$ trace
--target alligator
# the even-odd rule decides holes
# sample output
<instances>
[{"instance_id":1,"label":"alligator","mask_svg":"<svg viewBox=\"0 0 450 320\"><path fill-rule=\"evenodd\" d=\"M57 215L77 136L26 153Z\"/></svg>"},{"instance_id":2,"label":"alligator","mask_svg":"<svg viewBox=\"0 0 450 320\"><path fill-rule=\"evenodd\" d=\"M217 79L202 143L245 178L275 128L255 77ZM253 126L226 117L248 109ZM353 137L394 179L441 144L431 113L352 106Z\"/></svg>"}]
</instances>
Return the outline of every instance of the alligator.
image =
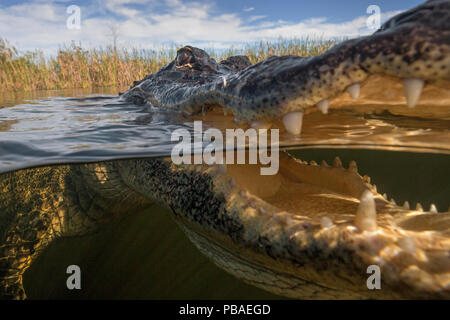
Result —
<instances>
[{"instance_id":1,"label":"alligator","mask_svg":"<svg viewBox=\"0 0 450 320\"><path fill-rule=\"evenodd\" d=\"M450 212L438 212L433 204L427 212L420 206L398 205L377 192L369 177L360 175L354 161L345 169L338 157L332 164L302 161L280 151L278 174L264 176L259 174L260 164L249 165L203 164L175 164L169 158L131 159L30 168L2 174L0 180L0 297L14 299L27 298L22 283L24 272L49 243L63 237L80 236L102 227L104 223L159 203L171 209L175 221L197 248L217 265L243 281L282 296L301 299L361 299L450 298ZM176 58L157 72L135 82L120 98L129 102L177 112L188 118L198 115L235 118L239 127L277 127L288 135L301 135L303 116L307 113L337 111L350 104L369 113L381 107L395 114L427 118L450 119L450 0L432 0L391 18L371 35L343 41L324 53L314 57L274 56L252 65L246 56L236 56L217 62L200 49L186 46L178 50ZM369 290L367 284L369 266L377 266L381 273L381 290Z\"/></svg>"}]
</instances>

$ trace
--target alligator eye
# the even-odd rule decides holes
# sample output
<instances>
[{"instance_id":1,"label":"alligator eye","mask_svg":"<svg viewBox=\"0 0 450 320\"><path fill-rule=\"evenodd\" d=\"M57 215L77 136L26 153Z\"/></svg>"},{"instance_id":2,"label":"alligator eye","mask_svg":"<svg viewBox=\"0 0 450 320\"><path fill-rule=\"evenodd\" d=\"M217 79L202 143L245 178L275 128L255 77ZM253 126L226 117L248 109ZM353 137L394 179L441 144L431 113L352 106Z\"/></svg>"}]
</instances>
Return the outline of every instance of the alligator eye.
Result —
<instances>
[{"instance_id":1,"label":"alligator eye","mask_svg":"<svg viewBox=\"0 0 450 320\"><path fill-rule=\"evenodd\" d=\"M187 51L182 51L184 52L179 52L176 59L177 59L177 66L182 66L193 63L195 59L194 60L193 54Z\"/></svg>"}]
</instances>

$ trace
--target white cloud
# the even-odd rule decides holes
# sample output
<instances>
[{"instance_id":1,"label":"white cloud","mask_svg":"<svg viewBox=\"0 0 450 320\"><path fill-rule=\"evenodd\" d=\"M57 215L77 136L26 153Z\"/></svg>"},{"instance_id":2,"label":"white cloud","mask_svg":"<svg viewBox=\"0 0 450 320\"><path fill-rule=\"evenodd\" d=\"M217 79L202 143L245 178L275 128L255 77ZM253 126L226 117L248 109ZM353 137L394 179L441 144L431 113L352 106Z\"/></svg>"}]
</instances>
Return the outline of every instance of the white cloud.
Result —
<instances>
[{"instance_id":1,"label":"white cloud","mask_svg":"<svg viewBox=\"0 0 450 320\"><path fill-rule=\"evenodd\" d=\"M22 50L44 49L46 53L53 53L61 44L69 44L72 40L81 41L84 46L104 46L111 43L109 26L116 23L119 27L119 44L147 48L173 43L203 46L226 47L255 41L276 39L280 37L287 38L322 37L320 38L351 37L373 33L366 26L366 15L343 23L333 23L323 16L297 22L273 21L264 16L255 15L245 19L238 13L218 13L214 5L202 2L192 2L188 4L181 0L167 0L158 6L154 0L112 0L95 2L87 7L82 7L81 30L70 30L66 28L66 6L70 4L63 5L60 0L57 4L50 0L43 2L36 0L26 4L0 7L0 36L5 38ZM384 13L381 18L386 19L398 13L398 11ZM247 12L254 8L247 8Z\"/></svg>"},{"instance_id":2,"label":"white cloud","mask_svg":"<svg viewBox=\"0 0 450 320\"><path fill-rule=\"evenodd\" d=\"M256 8L252 7L247 7L249 8L244 8L243 11L246 12L250 12L254 10Z\"/></svg>"},{"instance_id":3,"label":"white cloud","mask_svg":"<svg viewBox=\"0 0 450 320\"><path fill-rule=\"evenodd\" d=\"M247 20L250 22L256 21L259 20L266 18L266 16L264 15L256 15L252 16L249 16L251 17Z\"/></svg>"},{"instance_id":4,"label":"white cloud","mask_svg":"<svg viewBox=\"0 0 450 320\"><path fill-rule=\"evenodd\" d=\"M139 10L127 8L127 5L134 4L146 4L150 1L146 0L109 0L104 2L105 4L106 9L115 14L124 16L129 18L133 18L139 14Z\"/></svg>"}]
</instances>

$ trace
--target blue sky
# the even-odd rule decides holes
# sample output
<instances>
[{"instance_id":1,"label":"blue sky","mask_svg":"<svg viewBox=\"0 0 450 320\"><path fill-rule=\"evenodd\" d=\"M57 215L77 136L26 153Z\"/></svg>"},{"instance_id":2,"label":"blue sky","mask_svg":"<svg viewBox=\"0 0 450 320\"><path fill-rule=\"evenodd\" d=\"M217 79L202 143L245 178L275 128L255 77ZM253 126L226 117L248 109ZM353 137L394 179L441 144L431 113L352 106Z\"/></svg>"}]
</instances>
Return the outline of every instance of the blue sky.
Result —
<instances>
[{"instance_id":1,"label":"blue sky","mask_svg":"<svg viewBox=\"0 0 450 320\"><path fill-rule=\"evenodd\" d=\"M378 5L382 11L391 11L408 9L418 5L424 1L410 0L387 0L382 1L366 0L293 0L288 1L274 0L270 1L262 0L247 0L243 1L235 0L227 0L217 2L219 9L224 11L235 12L247 8L255 8L252 11L247 13L247 16L256 15L264 15L271 19L279 20L296 21L307 19L313 17L325 17L329 18L331 22L342 22L351 20L364 14L368 5Z\"/></svg>"},{"instance_id":2,"label":"blue sky","mask_svg":"<svg viewBox=\"0 0 450 320\"><path fill-rule=\"evenodd\" d=\"M374 4L380 8L382 21L400 12L416 6L422 2L417 0L292 0L288 1L278 0L267 1L261 0L99 0L92 1L78 0L35 0L23 1L3 0L0 4L0 37L6 38L14 45L23 50L39 48L50 54L56 52L57 48L74 40L88 47L111 44L110 26L115 26L119 34L119 45L127 47L156 48L164 45L177 44L190 44L204 47L225 48L231 45L238 46L261 40L273 40L280 37L291 38L317 37L321 38L352 37L369 34L374 31L367 28L367 7ZM69 15L66 11L69 5L77 5L81 10L81 23L79 31L67 28L66 22Z\"/></svg>"}]
</instances>

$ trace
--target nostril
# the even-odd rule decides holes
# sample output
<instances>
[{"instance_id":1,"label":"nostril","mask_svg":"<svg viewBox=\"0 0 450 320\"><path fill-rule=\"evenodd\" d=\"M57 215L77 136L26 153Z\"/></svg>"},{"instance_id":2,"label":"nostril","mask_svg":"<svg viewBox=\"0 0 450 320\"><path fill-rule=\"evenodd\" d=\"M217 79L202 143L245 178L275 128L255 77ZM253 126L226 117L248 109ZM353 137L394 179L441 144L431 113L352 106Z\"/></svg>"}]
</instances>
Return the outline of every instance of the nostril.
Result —
<instances>
[{"instance_id":1,"label":"nostril","mask_svg":"<svg viewBox=\"0 0 450 320\"><path fill-rule=\"evenodd\" d=\"M182 52L178 54L177 59L177 66L181 66L192 63L193 62L193 58L192 54L191 54L187 52Z\"/></svg>"}]
</instances>

